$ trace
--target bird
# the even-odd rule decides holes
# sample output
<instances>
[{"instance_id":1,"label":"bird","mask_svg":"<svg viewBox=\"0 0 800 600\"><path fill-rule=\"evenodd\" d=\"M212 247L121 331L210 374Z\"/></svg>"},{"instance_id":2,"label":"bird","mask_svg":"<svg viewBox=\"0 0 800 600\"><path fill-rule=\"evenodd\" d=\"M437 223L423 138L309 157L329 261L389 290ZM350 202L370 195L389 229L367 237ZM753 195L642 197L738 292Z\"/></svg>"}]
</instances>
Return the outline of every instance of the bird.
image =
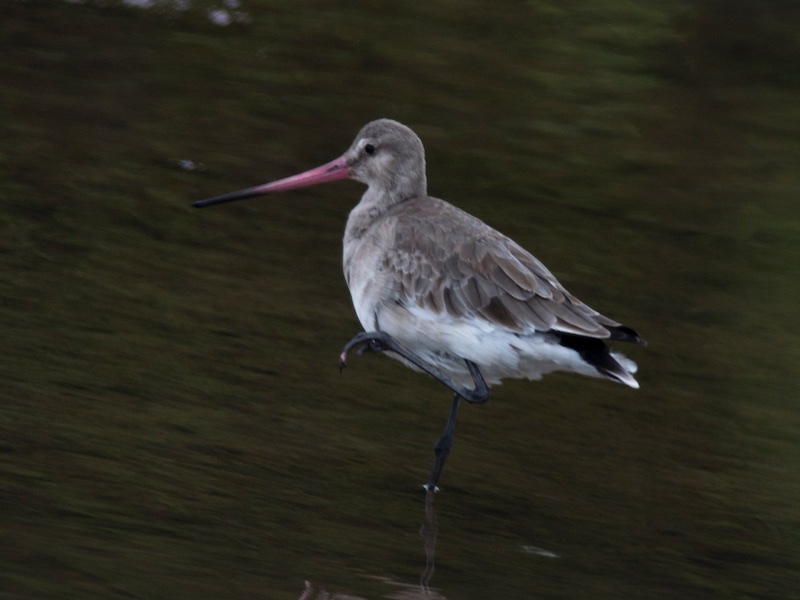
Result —
<instances>
[{"instance_id":1,"label":"bird","mask_svg":"<svg viewBox=\"0 0 800 600\"><path fill-rule=\"evenodd\" d=\"M343 272L362 331L346 343L340 357L340 371L347 363L349 351L385 353L415 370L425 372L449 388L453 394L450 412L443 433L434 446L434 464L424 488L429 492L437 492L440 475L453 444L456 418L460 400L483 405L490 397L490 387L508 378L537 380L551 371L567 371L606 379L638 389L635 362L609 348L606 342L647 343L636 331L597 312L565 289L543 263L520 245L472 215L443 200L428 195L425 152L420 136L398 121L382 118L364 125L345 154L321 166L287 178L194 202L197 208L349 178L368 187L347 218L343 241Z\"/></svg>"}]
</instances>

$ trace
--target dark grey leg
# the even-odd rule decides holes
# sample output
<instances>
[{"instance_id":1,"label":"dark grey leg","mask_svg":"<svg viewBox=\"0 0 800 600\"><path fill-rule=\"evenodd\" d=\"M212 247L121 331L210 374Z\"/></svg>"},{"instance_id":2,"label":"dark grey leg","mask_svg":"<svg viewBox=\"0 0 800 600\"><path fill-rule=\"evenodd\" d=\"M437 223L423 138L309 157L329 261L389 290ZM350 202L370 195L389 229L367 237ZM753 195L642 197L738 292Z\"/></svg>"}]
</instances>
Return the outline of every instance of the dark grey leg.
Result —
<instances>
[{"instance_id":1,"label":"dark grey leg","mask_svg":"<svg viewBox=\"0 0 800 600\"><path fill-rule=\"evenodd\" d=\"M455 393L453 399L449 417L443 433L435 445L435 459L433 468L430 474L428 482L423 486L426 491L431 492L438 491L438 482L447 457L452 447L453 442L456 419L460 398L459 394Z\"/></svg>"},{"instance_id":2,"label":"dark grey leg","mask_svg":"<svg viewBox=\"0 0 800 600\"><path fill-rule=\"evenodd\" d=\"M347 354L353 347L363 344L363 347L358 350L359 354L369 351L375 352L390 351L399 355L442 383L459 396L469 402L481 404L489 400L490 390L477 366L469 360L465 360L476 387L471 390L457 384L448 376L432 365L426 362L413 352L399 343L386 333L378 331L379 332L361 332L349 341L345 346L340 356L340 370L346 366Z\"/></svg>"}]
</instances>

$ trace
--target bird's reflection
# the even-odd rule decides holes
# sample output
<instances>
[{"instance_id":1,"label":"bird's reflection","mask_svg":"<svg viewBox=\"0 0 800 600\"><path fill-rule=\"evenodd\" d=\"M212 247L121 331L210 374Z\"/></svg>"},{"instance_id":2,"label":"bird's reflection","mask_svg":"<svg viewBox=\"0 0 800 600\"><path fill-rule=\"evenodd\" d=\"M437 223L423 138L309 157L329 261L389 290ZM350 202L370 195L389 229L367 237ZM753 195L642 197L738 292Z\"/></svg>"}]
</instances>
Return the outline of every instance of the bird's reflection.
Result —
<instances>
[{"instance_id":1,"label":"bird's reflection","mask_svg":"<svg viewBox=\"0 0 800 600\"><path fill-rule=\"evenodd\" d=\"M392 600L447 600L444 596L430 588L430 584L435 568L435 551L438 533L438 519L434 501L436 493L432 490L428 490L425 494L423 520L418 533L422 536L425 555L425 565L420 577L419 585L406 584L384 577L369 577L381 581L397 589L386 597ZM306 581L305 586L298 600L365 600L361 597L339 592L330 592L324 588L317 586L310 581Z\"/></svg>"},{"instance_id":2,"label":"bird's reflection","mask_svg":"<svg viewBox=\"0 0 800 600\"><path fill-rule=\"evenodd\" d=\"M430 591L429 584L435 569L435 550L438 532L438 520L434 502L435 494L435 490L427 490L425 498L424 509L424 517L423 522L420 528L420 535L423 536L426 561L425 567L420 578L420 585L421 589L426 595L430 595Z\"/></svg>"}]
</instances>

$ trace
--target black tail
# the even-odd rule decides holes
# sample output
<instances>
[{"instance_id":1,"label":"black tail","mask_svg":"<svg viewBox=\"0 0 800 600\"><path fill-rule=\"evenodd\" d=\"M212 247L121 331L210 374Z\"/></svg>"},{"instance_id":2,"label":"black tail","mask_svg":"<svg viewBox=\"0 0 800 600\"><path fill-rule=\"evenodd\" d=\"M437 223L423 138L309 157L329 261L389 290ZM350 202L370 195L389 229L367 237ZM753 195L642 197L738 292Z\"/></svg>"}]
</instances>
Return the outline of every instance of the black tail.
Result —
<instances>
[{"instance_id":1,"label":"black tail","mask_svg":"<svg viewBox=\"0 0 800 600\"><path fill-rule=\"evenodd\" d=\"M615 327L608 327L610 334L609 340L633 343L640 345L646 345L647 343L636 331L631 328L619 325Z\"/></svg>"},{"instance_id":2,"label":"black tail","mask_svg":"<svg viewBox=\"0 0 800 600\"><path fill-rule=\"evenodd\" d=\"M613 380L630 385L631 374L627 368L621 364L611 353L603 339L594 338L564 333L558 333L558 339L560 344L577 352L584 361L594 367L600 373ZM647 344L634 330L626 327L619 326L615 328L609 328L611 332L610 340L622 341L640 344Z\"/></svg>"}]
</instances>

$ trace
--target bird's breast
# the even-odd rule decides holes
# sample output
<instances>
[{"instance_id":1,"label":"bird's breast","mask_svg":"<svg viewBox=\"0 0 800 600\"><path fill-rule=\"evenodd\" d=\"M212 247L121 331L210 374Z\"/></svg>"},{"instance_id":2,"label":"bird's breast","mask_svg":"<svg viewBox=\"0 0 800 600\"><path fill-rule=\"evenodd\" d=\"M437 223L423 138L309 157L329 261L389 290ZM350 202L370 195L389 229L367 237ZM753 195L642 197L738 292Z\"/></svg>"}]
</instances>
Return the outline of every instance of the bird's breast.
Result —
<instances>
[{"instance_id":1,"label":"bird's breast","mask_svg":"<svg viewBox=\"0 0 800 600\"><path fill-rule=\"evenodd\" d=\"M380 229L364 232L359 236L345 234L343 253L343 270L357 316L365 331L375 331L379 329L378 316L380 306L390 301L389 294L390 285L387 281L387 275L382 267L384 250L388 233L381 232Z\"/></svg>"}]
</instances>

